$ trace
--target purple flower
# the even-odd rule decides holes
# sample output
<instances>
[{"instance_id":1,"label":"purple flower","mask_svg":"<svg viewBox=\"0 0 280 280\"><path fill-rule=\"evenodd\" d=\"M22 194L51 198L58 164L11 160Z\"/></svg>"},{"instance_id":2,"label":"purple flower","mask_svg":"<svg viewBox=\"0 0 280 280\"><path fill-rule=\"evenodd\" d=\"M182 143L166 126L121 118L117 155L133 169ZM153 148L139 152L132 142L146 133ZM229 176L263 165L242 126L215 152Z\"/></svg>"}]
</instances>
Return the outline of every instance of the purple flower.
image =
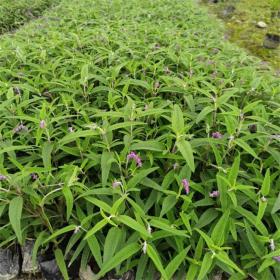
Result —
<instances>
[{"instance_id":1,"label":"purple flower","mask_svg":"<svg viewBox=\"0 0 280 280\"><path fill-rule=\"evenodd\" d=\"M190 190L189 186L190 188L189 181L187 179L183 179L182 182L183 186L185 190L186 194L189 194Z\"/></svg>"},{"instance_id":2,"label":"purple flower","mask_svg":"<svg viewBox=\"0 0 280 280\"><path fill-rule=\"evenodd\" d=\"M217 139L221 139L222 138L222 134L219 132L213 132L212 135L213 138Z\"/></svg>"},{"instance_id":3,"label":"purple flower","mask_svg":"<svg viewBox=\"0 0 280 280\"><path fill-rule=\"evenodd\" d=\"M127 157L128 160L134 160L139 168L140 167L142 166L142 161L139 155L138 155L133 151L129 153Z\"/></svg>"},{"instance_id":4,"label":"purple flower","mask_svg":"<svg viewBox=\"0 0 280 280\"><path fill-rule=\"evenodd\" d=\"M278 262L280 262L280 256L274 256L273 259Z\"/></svg>"},{"instance_id":5,"label":"purple flower","mask_svg":"<svg viewBox=\"0 0 280 280\"><path fill-rule=\"evenodd\" d=\"M122 185L122 183L120 181L114 180L112 184L112 187L115 188L116 188Z\"/></svg>"},{"instance_id":6,"label":"purple flower","mask_svg":"<svg viewBox=\"0 0 280 280\"><path fill-rule=\"evenodd\" d=\"M22 124L18 125L17 127L15 127L13 131L15 132L13 133L18 133L22 131L27 131L28 130L27 127Z\"/></svg>"},{"instance_id":7,"label":"purple flower","mask_svg":"<svg viewBox=\"0 0 280 280\"><path fill-rule=\"evenodd\" d=\"M0 174L0 181L4 181L7 180L7 176Z\"/></svg>"},{"instance_id":8,"label":"purple flower","mask_svg":"<svg viewBox=\"0 0 280 280\"><path fill-rule=\"evenodd\" d=\"M34 181L38 179L39 178L38 175L39 174L33 173L31 174L30 175L31 179Z\"/></svg>"},{"instance_id":9,"label":"purple flower","mask_svg":"<svg viewBox=\"0 0 280 280\"><path fill-rule=\"evenodd\" d=\"M216 198L214 197L219 197L220 194L218 190L214 190L216 191L213 191L209 193L209 197Z\"/></svg>"},{"instance_id":10,"label":"purple flower","mask_svg":"<svg viewBox=\"0 0 280 280\"><path fill-rule=\"evenodd\" d=\"M46 124L45 120L41 120L40 123L40 125L39 125L41 129L45 129L46 128Z\"/></svg>"},{"instance_id":11,"label":"purple flower","mask_svg":"<svg viewBox=\"0 0 280 280\"><path fill-rule=\"evenodd\" d=\"M18 87L14 87L13 90L14 93L18 95L22 94L21 93L21 91Z\"/></svg>"}]
</instances>

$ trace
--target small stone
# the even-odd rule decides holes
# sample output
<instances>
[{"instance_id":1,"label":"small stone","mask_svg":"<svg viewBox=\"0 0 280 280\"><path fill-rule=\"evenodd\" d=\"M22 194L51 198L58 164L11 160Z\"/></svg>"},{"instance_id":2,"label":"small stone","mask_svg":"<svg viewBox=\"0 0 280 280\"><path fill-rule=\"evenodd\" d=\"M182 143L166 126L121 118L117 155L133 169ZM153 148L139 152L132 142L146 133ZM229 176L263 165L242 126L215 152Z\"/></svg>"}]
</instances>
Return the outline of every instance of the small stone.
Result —
<instances>
[{"instance_id":1,"label":"small stone","mask_svg":"<svg viewBox=\"0 0 280 280\"><path fill-rule=\"evenodd\" d=\"M90 266L86 266L88 267L84 270L80 269L79 274L80 279L83 280L89 280L94 279L95 274L92 271Z\"/></svg>"},{"instance_id":2,"label":"small stone","mask_svg":"<svg viewBox=\"0 0 280 280\"><path fill-rule=\"evenodd\" d=\"M267 33L264 40L263 45L265 48L272 49L276 49L280 44L280 35L276 34Z\"/></svg>"},{"instance_id":3,"label":"small stone","mask_svg":"<svg viewBox=\"0 0 280 280\"><path fill-rule=\"evenodd\" d=\"M43 278L43 279L48 280L63 280L63 278L57 265L55 259L51 259L53 260L44 261L40 262L40 267Z\"/></svg>"},{"instance_id":4,"label":"small stone","mask_svg":"<svg viewBox=\"0 0 280 280\"><path fill-rule=\"evenodd\" d=\"M22 266L22 272L25 273L33 273L39 272L39 267L37 262L33 268L32 259L32 253L34 245L35 242L32 240L27 240L24 246L21 248L22 252L23 261Z\"/></svg>"},{"instance_id":5,"label":"small stone","mask_svg":"<svg viewBox=\"0 0 280 280\"><path fill-rule=\"evenodd\" d=\"M218 273L217 271L213 277L213 280L222 280L223 278L223 272L222 271L218 271Z\"/></svg>"},{"instance_id":6,"label":"small stone","mask_svg":"<svg viewBox=\"0 0 280 280\"><path fill-rule=\"evenodd\" d=\"M226 6L220 13L220 16L225 19L230 18L232 17L234 13L236 8L234 7L236 6L230 5Z\"/></svg>"},{"instance_id":7,"label":"small stone","mask_svg":"<svg viewBox=\"0 0 280 280\"><path fill-rule=\"evenodd\" d=\"M257 25L256 26L260 28L266 28L267 26L267 24L265 22L261 21L257 22Z\"/></svg>"},{"instance_id":8,"label":"small stone","mask_svg":"<svg viewBox=\"0 0 280 280\"><path fill-rule=\"evenodd\" d=\"M7 280L14 279L19 273L20 268L19 265L19 255L16 249L16 248L12 249L0 249L0 280Z\"/></svg>"}]
</instances>

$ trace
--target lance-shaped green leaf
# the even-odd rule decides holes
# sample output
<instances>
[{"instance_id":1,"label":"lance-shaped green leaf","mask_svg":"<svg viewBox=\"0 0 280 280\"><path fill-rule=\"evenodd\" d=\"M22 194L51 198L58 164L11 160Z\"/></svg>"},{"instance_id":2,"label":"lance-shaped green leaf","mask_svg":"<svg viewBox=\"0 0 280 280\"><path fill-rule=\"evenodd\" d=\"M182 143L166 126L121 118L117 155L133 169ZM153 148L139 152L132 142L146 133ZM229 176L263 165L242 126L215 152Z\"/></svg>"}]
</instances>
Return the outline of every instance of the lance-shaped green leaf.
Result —
<instances>
[{"instance_id":1,"label":"lance-shaped green leaf","mask_svg":"<svg viewBox=\"0 0 280 280\"><path fill-rule=\"evenodd\" d=\"M74 199L71 191L69 186L65 186L62 188L62 192L64 196L66 203L66 218L67 222L69 220L72 213L73 206L74 202Z\"/></svg>"},{"instance_id":2,"label":"lance-shaped green leaf","mask_svg":"<svg viewBox=\"0 0 280 280\"><path fill-rule=\"evenodd\" d=\"M258 157L254 150L242 139L238 138L240 139L235 139L234 142L248 153L252 155L253 157L257 159Z\"/></svg>"},{"instance_id":3,"label":"lance-shaped green leaf","mask_svg":"<svg viewBox=\"0 0 280 280\"><path fill-rule=\"evenodd\" d=\"M81 69L81 73L80 84L84 86L87 84L89 77L89 66L90 65L87 64L83 65Z\"/></svg>"},{"instance_id":4,"label":"lance-shaped green leaf","mask_svg":"<svg viewBox=\"0 0 280 280\"><path fill-rule=\"evenodd\" d=\"M21 220L23 204L23 201L22 197L19 196L12 199L9 205L9 216L10 222L15 233L17 237L19 243L22 244L23 242L22 232L21 225Z\"/></svg>"},{"instance_id":5,"label":"lance-shaped green leaf","mask_svg":"<svg viewBox=\"0 0 280 280\"><path fill-rule=\"evenodd\" d=\"M191 145L188 141L181 139L176 142L176 146L177 146L184 159L185 159L190 169L194 172L195 168L193 152Z\"/></svg>"},{"instance_id":6,"label":"lance-shaped green leaf","mask_svg":"<svg viewBox=\"0 0 280 280\"><path fill-rule=\"evenodd\" d=\"M172 277L176 271L178 271L179 268L181 264L182 264L186 257L186 255L190 247L190 245L187 249L183 249L176 257L172 259L170 263L169 263L165 269L166 273L168 277L168 279L172 279Z\"/></svg>"},{"instance_id":7,"label":"lance-shaped green leaf","mask_svg":"<svg viewBox=\"0 0 280 280\"><path fill-rule=\"evenodd\" d=\"M197 280L203 280L205 276L206 276L208 272L209 273L211 266L213 262L213 254L209 252L207 252L204 256L200 270L199 274L197 278Z\"/></svg>"},{"instance_id":8,"label":"lance-shaped green leaf","mask_svg":"<svg viewBox=\"0 0 280 280\"><path fill-rule=\"evenodd\" d=\"M69 278L66 265L65 263L64 256L61 250L62 249L56 249L54 253L55 255L56 262L59 268L64 279L65 280L69 280Z\"/></svg>"},{"instance_id":9,"label":"lance-shaped green leaf","mask_svg":"<svg viewBox=\"0 0 280 280\"><path fill-rule=\"evenodd\" d=\"M48 142L44 143L44 144L42 148L42 156L44 167L47 169L45 170L50 170L52 166L51 163L51 156L53 148L53 144L49 143L51 142Z\"/></svg>"},{"instance_id":10,"label":"lance-shaped green leaf","mask_svg":"<svg viewBox=\"0 0 280 280\"><path fill-rule=\"evenodd\" d=\"M261 189L261 193L263 196L267 196L269 194L270 190L270 169L267 169L262 185Z\"/></svg>"},{"instance_id":11,"label":"lance-shaped green leaf","mask_svg":"<svg viewBox=\"0 0 280 280\"><path fill-rule=\"evenodd\" d=\"M161 274L162 278L165 280L169 280L169 279L166 272L164 268L161 260L160 257L155 249L149 244L147 244L147 253L150 258L153 262L155 266Z\"/></svg>"},{"instance_id":12,"label":"lance-shaped green leaf","mask_svg":"<svg viewBox=\"0 0 280 280\"><path fill-rule=\"evenodd\" d=\"M147 141L143 141L135 143L130 146L130 150L132 151L139 150L145 150L158 152L162 152L165 148L164 144L161 143L161 142L153 140L149 140Z\"/></svg>"},{"instance_id":13,"label":"lance-shaped green leaf","mask_svg":"<svg viewBox=\"0 0 280 280\"><path fill-rule=\"evenodd\" d=\"M172 115L172 128L176 135L180 135L183 134L184 130L184 119L183 114L180 107L176 104L175 106L174 104Z\"/></svg>"},{"instance_id":14,"label":"lance-shaped green leaf","mask_svg":"<svg viewBox=\"0 0 280 280\"><path fill-rule=\"evenodd\" d=\"M275 214L280 208L280 191L274 203L273 207L271 211L272 214Z\"/></svg>"},{"instance_id":15,"label":"lance-shaped green leaf","mask_svg":"<svg viewBox=\"0 0 280 280\"><path fill-rule=\"evenodd\" d=\"M114 154L110 152L104 151L103 152L101 158L101 164L102 182L102 186L105 187L107 183L112 163L114 160Z\"/></svg>"},{"instance_id":16,"label":"lance-shaped green leaf","mask_svg":"<svg viewBox=\"0 0 280 280\"><path fill-rule=\"evenodd\" d=\"M112 227L108 232L105 240L104 247L103 258L103 262L105 263L112 257L113 257L120 242L122 237L122 230L116 227Z\"/></svg>"},{"instance_id":17,"label":"lance-shaped green leaf","mask_svg":"<svg viewBox=\"0 0 280 280\"><path fill-rule=\"evenodd\" d=\"M106 224L107 226L108 221L107 219L103 219L96 224L95 225L92 229L88 231L84 239L87 239L103 228Z\"/></svg>"},{"instance_id":18,"label":"lance-shaped green leaf","mask_svg":"<svg viewBox=\"0 0 280 280\"><path fill-rule=\"evenodd\" d=\"M233 164L231 168L228 176L228 180L230 184L231 187L235 187L236 182L238 175L240 163L240 155L236 156L238 157L235 157Z\"/></svg>"},{"instance_id":19,"label":"lance-shaped green leaf","mask_svg":"<svg viewBox=\"0 0 280 280\"><path fill-rule=\"evenodd\" d=\"M162 204L162 208L161 210L160 217L161 217L170 211L175 205L177 201L177 200L176 196L170 195L166 197L165 197Z\"/></svg>"},{"instance_id":20,"label":"lance-shaped green leaf","mask_svg":"<svg viewBox=\"0 0 280 280\"><path fill-rule=\"evenodd\" d=\"M59 236L68 232L73 231L78 227L75 225L69 225L56 231L44 240L43 244L45 244Z\"/></svg>"},{"instance_id":21,"label":"lance-shaped green leaf","mask_svg":"<svg viewBox=\"0 0 280 280\"><path fill-rule=\"evenodd\" d=\"M259 239L258 241L258 238L255 232L254 233L250 226L246 220L244 221L246 232L247 237L251 246L258 257L262 257L265 252L264 249L263 245Z\"/></svg>"},{"instance_id":22,"label":"lance-shaped green leaf","mask_svg":"<svg viewBox=\"0 0 280 280\"><path fill-rule=\"evenodd\" d=\"M130 179L127 184L127 188L129 189L134 188L138 184L145 178L150 174L159 168L157 167L153 167L155 168L151 168L144 170L142 170Z\"/></svg>"},{"instance_id":23,"label":"lance-shaped green leaf","mask_svg":"<svg viewBox=\"0 0 280 280\"><path fill-rule=\"evenodd\" d=\"M146 238L151 237L151 235L145 227L141 224L136 221L130 217L125 215L121 215L117 217L118 221L137 231L141 234Z\"/></svg>"},{"instance_id":24,"label":"lance-shaped green leaf","mask_svg":"<svg viewBox=\"0 0 280 280\"><path fill-rule=\"evenodd\" d=\"M98 274L99 278L101 276L103 276L109 271L116 267L123 262L123 261L128 259L139 251L141 247L140 246L139 244L135 242L127 245L123 248L111 258L106 262L104 263L103 264L99 273Z\"/></svg>"},{"instance_id":25,"label":"lance-shaped green leaf","mask_svg":"<svg viewBox=\"0 0 280 280\"><path fill-rule=\"evenodd\" d=\"M212 232L211 237L211 238L216 245L221 246L222 246L224 242L227 238L228 227L230 211L228 208L216 224Z\"/></svg>"},{"instance_id":26,"label":"lance-shaped green leaf","mask_svg":"<svg viewBox=\"0 0 280 280\"><path fill-rule=\"evenodd\" d=\"M96 262L99 267L100 269L102 265L102 263L101 251L99 243L95 235L92 235L87 238L87 242L91 252Z\"/></svg>"},{"instance_id":27,"label":"lance-shaped green leaf","mask_svg":"<svg viewBox=\"0 0 280 280\"><path fill-rule=\"evenodd\" d=\"M245 273L230 259L226 252L222 251L221 251L215 255L215 257L225 264L229 266L237 271L243 275L245 275Z\"/></svg>"}]
</instances>

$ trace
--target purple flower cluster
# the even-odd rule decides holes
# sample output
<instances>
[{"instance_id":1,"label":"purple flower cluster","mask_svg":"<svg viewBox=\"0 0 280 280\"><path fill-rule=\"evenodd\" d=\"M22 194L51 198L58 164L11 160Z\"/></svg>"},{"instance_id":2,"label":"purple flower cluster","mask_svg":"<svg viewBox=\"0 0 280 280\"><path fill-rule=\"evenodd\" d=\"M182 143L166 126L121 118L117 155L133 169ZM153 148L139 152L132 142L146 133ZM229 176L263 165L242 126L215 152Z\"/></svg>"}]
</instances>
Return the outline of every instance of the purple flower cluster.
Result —
<instances>
[{"instance_id":1,"label":"purple flower cluster","mask_svg":"<svg viewBox=\"0 0 280 280\"><path fill-rule=\"evenodd\" d=\"M214 197L219 197L220 194L218 190L214 190L216 191L211 191L213 192L209 193L209 197L216 198Z\"/></svg>"},{"instance_id":2,"label":"purple flower cluster","mask_svg":"<svg viewBox=\"0 0 280 280\"><path fill-rule=\"evenodd\" d=\"M0 174L0 181L4 181L7 180L7 176Z\"/></svg>"},{"instance_id":3,"label":"purple flower cluster","mask_svg":"<svg viewBox=\"0 0 280 280\"><path fill-rule=\"evenodd\" d=\"M224 136L219 132L213 132L212 134L212 138L219 139L220 139Z\"/></svg>"},{"instance_id":4,"label":"purple flower cluster","mask_svg":"<svg viewBox=\"0 0 280 280\"><path fill-rule=\"evenodd\" d=\"M22 124L18 125L17 127L15 127L13 131L15 132L13 133L20 133L22 131L27 131L28 130L26 126Z\"/></svg>"},{"instance_id":5,"label":"purple flower cluster","mask_svg":"<svg viewBox=\"0 0 280 280\"><path fill-rule=\"evenodd\" d=\"M190 190L190 185L188 180L187 179L183 179L182 182L183 186L185 190L186 194L189 194Z\"/></svg>"},{"instance_id":6,"label":"purple flower cluster","mask_svg":"<svg viewBox=\"0 0 280 280\"><path fill-rule=\"evenodd\" d=\"M38 175L39 174L33 173L31 174L30 175L31 179L34 181L38 179L39 178Z\"/></svg>"},{"instance_id":7,"label":"purple flower cluster","mask_svg":"<svg viewBox=\"0 0 280 280\"><path fill-rule=\"evenodd\" d=\"M134 160L139 168L140 167L142 166L142 161L139 155L138 155L133 151L129 153L127 157L128 160Z\"/></svg>"},{"instance_id":8,"label":"purple flower cluster","mask_svg":"<svg viewBox=\"0 0 280 280\"><path fill-rule=\"evenodd\" d=\"M39 125L41 129L45 129L46 127L46 121L45 120L41 120Z\"/></svg>"},{"instance_id":9,"label":"purple flower cluster","mask_svg":"<svg viewBox=\"0 0 280 280\"><path fill-rule=\"evenodd\" d=\"M274 256L273 259L278 262L280 262L280 256Z\"/></svg>"},{"instance_id":10,"label":"purple flower cluster","mask_svg":"<svg viewBox=\"0 0 280 280\"><path fill-rule=\"evenodd\" d=\"M114 180L112 184L112 187L115 188L116 188L122 185L122 183L120 181Z\"/></svg>"}]
</instances>

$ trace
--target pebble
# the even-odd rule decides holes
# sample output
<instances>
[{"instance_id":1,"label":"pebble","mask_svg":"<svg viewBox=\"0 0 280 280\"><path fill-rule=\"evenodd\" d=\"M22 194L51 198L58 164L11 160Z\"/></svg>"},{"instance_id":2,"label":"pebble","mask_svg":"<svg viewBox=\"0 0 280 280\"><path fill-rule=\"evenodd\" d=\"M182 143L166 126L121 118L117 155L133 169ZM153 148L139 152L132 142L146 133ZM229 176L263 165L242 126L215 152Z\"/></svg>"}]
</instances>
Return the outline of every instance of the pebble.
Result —
<instances>
[{"instance_id":1,"label":"pebble","mask_svg":"<svg viewBox=\"0 0 280 280\"><path fill-rule=\"evenodd\" d=\"M32 260L32 253L34 245L35 242L31 240L27 240L25 244L22 248L22 258L23 256L22 271L24 273L28 273L39 272L39 270L38 263L35 263L35 267L33 267Z\"/></svg>"},{"instance_id":2,"label":"pebble","mask_svg":"<svg viewBox=\"0 0 280 280\"><path fill-rule=\"evenodd\" d=\"M0 280L10 280L15 278L19 273L20 268L19 265L19 256L18 252L16 248L14 248L14 250L7 248L9 249L0 249Z\"/></svg>"},{"instance_id":3,"label":"pebble","mask_svg":"<svg viewBox=\"0 0 280 280\"><path fill-rule=\"evenodd\" d=\"M89 280L94 279L94 275L95 276L90 267L91 266L86 266L88 267L84 270L80 269L79 276L81 280Z\"/></svg>"},{"instance_id":4,"label":"pebble","mask_svg":"<svg viewBox=\"0 0 280 280\"><path fill-rule=\"evenodd\" d=\"M279 47L280 43L280 35L276 34L267 33L265 36L264 42L263 43L263 47L270 49L275 49Z\"/></svg>"},{"instance_id":5,"label":"pebble","mask_svg":"<svg viewBox=\"0 0 280 280\"><path fill-rule=\"evenodd\" d=\"M267 24L265 22L261 21L260 20L257 24L257 27L262 28L266 28L267 26Z\"/></svg>"},{"instance_id":6,"label":"pebble","mask_svg":"<svg viewBox=\"0 0 280 280\"><path fill-rule=\"evenodd\" d=\"M55 259L52 259L52 260L41 262L40 263L41 272L43 277L43 279L48 280L63 280L63 278L57 265Z\"/></svg>"}]
</instances>

